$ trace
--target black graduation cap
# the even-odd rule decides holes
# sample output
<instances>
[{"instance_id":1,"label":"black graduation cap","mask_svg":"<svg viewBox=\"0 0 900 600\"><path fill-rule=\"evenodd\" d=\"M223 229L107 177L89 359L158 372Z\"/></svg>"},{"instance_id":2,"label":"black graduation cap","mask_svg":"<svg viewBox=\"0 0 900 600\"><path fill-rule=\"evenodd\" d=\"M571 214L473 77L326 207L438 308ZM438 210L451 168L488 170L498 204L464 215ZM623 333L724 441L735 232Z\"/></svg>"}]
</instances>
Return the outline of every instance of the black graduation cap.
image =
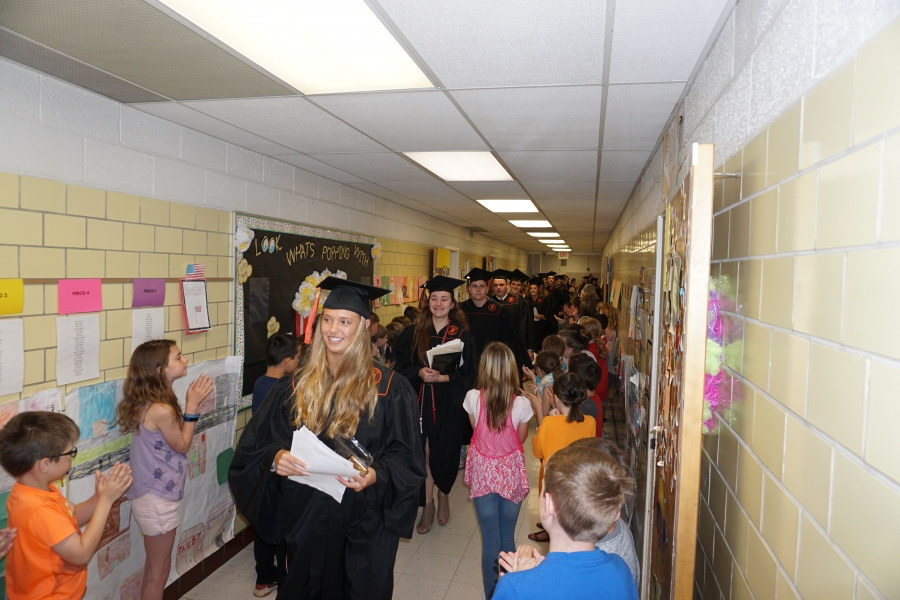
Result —
<instances>
[{"instance_id":1,"label":"black graduation cap","mask_svg":"<svg viewBox=\"0 0 900 600\"><path fill-rule=\"evenodd\" d=\"M466 282L462 280L439 275L429 280L421 287L431 292L437 292L439 291L448 292L452 294L455 289Z\"/></svg>"},{"instance_id":2,"label":"black graduation cap","mask_svg":"<svg viewBox=\"0 0 900 600\"><path fill-rule=\"evenodd\" d=\"M348 310L356 313L367 319L371 313L369 302L391 292L389 290L357 282L329 276L318 285L319 289L331 291L323 303L323 308L338 310Z\"/></svg>"},{"instance_id":3,"label":"black graduation cap","mask_svg":"<svg viewBox=\"0 0 900 600\"><path fill-rule=\"evenodd\" d=\"M511 271L503 269L497 269L491 273L492 278L497 278L506 280L508 282L510 278L511 278L513 274Z\"/></svg>"},{"instance_id":4,"label":"black graduation cap","mask_svg":"<svg viewBox=\"0 0 900 600\"><path fill-rule=\"evenodd\" d=\"M540 286L543 285L543 279L540 275L535 277L528 280L528 284L531 285L536 285Z\"/></svg>"},{"instance_id":5,"label":"black graduation cap","mask_svg":"<svg viewBox=\"0 0 900 600\"><path fill-rule=\"evenodd\" d=\"M469 283L476 281L484 281L486 282L492 279L492 273L485 270L481 268L476 267L469 271L469 273L465 276Z\"/></svg>"},{"instance_id":6,"label":"black graduation cap","mask_svg":"<svg viewBox=\"0 0 900 600\"><path fill-rule=\"evenodd\" d=\"M524 282L528 281L529 279L528 275L521 271L517 268L512 272L511 279L515 281L519 281Z\"/></svg>"},{"instance_id":7,"label":"black graduation cap","mask_svg":"<svg viewBox=\"0 0 900 600\"><path fill-rule=\"evenodd\" d=\"M557 274L556 272L552 271L546 273L546 276L556 276Z\"/></svg>"}]
</instances>

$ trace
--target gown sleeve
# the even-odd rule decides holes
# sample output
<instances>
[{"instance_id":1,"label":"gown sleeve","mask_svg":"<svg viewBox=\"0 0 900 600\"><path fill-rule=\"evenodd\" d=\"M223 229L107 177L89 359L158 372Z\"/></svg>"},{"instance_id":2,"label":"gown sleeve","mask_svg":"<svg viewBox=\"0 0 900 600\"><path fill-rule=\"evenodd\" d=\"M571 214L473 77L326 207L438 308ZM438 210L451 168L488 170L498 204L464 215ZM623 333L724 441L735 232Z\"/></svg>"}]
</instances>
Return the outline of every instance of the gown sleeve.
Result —
<instances>
[{"instance_id":1,"label":"gown sleeve","mask_svg":"<svg viewBox=\"0 0 900 600\"><path fill-rule=\"evenodd\" d=\"M374 461L372 466L376 473L375 489L381 506L384 527L390 533L406 538L411 537L418 507L419 490L426 477L424 458L418 426L418 414L415 395L408 381L403 377L393 376L384 397L379 400L384 402L384 450Z\"/></svg>"},{"instance_id":2,"label":"gown sleeve","mask_svg":"<svg viewBox=\"0 0 900 600\"><path fill-rule=\"evenodd\" d=\"M499 316L501 320L501 341L508 345L516 359L517 367L517 372L521 373L522 366L531 366L531 361L528 356L519 332L519 328L509 311L501 310Z\"/></svg>"},{"instance_id":3,"label":"gown sleeve","mask_svg":"<svg viewBox=\"0 0 900 600\"><path fill-rule=\"evenodd\" d=\"M270 470L275 456L279 450L290 449L293 429L290 423L293 400L292 376L288 375L282 378L275 384L245 428L237 445L228 473L228 480L235 502L236 509L250 522L257 534L266 542L272 544L282 543L284 534L280 521L280 477Z\"/></svg>"},{"instance_id":4,"label":"gown sleeve","mask_svg":"<svg viewBox=\"0 0 900 600\"><path fill-rule=\"evenodd\" d=\"M453 399L458 402L457 406L461 407L466 394L469 390L473 389L477 375L478 365L478 356L474 337L468 330L464 330L460 336L460 338L464 344L462 353L463 365L448 375L451 387Z\"/></svg>"},{"instance_id":5,"label":"gown sleeve","mask_svg":"<svg viewBox=\"0 0 900 600\"><path fill-rule=\"evenodd\" d=\"M418 375L419 371L422 367L417 361L413 360L412 352L414 343L414 326L412 325L403 330L397 340L392 350L395 361L394 370L404 376L409 382L412 387L416 389L420 386L422 382Z\"/></svg>"}]
</instances>

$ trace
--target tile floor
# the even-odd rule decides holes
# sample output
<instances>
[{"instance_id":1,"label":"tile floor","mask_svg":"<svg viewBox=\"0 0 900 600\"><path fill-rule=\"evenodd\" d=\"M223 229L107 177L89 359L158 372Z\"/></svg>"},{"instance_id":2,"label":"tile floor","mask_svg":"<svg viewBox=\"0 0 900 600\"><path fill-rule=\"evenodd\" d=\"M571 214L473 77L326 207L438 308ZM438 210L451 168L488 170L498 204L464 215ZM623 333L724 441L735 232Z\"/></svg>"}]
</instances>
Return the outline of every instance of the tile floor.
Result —
<instances>
[{"instance_id":1,"label":"tile floor","mask_svg":"<svg viewBox=\"0 0 900 600\"><path fill-rule=\"evenodd\" d=\"M394 568L395 586L393 598L397 600L481 600L483 589L481 574L481 537L473 505L468 498L469 488L462 483L464 471L460 470L457 481L450 496L451 518L445 526L440 526L436 521L431 531L425 535L414 534L412 540L401 539ZM252 546L248 546L183 597L187 600L252 600L255 574ZM522 504L516 530L516 543L533 543L526 538L539 520L537 481L540 462L532 456L530 439L534 433L534 423L525 444L525 462L532 490ZM536 544L545 555L549 544Z\"/></svg>"}]
</instances>

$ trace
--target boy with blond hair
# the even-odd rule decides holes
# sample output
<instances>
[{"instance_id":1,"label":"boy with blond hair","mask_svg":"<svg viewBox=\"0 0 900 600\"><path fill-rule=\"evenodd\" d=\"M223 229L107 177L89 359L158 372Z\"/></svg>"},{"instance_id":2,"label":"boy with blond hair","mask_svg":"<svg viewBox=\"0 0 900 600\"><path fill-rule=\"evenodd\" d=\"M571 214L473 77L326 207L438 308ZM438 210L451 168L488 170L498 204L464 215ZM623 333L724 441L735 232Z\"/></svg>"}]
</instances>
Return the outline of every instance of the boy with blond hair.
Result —
<instances>
[{"instance_id":1,"label":"boy with blond hair","mask_svg":"<svg viewBox=\"0 0 900 600\"><path fill-rule=\"evenodd\" d=\"M74 444L79 439L79 428L71 419L62 414L35 411L22 413L12 418L0 432L0 465L16 479L7 501L10 527L18 531L6 562L7 595L10 600L63 599L79 600L86 593L87 565L97 549L113 503L125 493L132 481L130 467L118 463L104 476L100 471L96 471L96 494L78 505L70 504L52 483L66 477L78 452Z\"/></svg>"},{"instance_id":2,"label":"boy with blond hair","mask_svg":"<svg viewBox=\"0 0 900 600\"><path fill-rule=\"evenodd\" d=\"M547 461L539 507L541 521L550 538L549 552L545 558L531 545L522 545L513 553L500 553L500 565L509 572L500 579L493 596L493 600L603 600L637 600L637 591L630 570L621 557L607 553L595 547L596 542L607 534L616 520L627 497L633 493L633 481L626 472L610 455L595 447L575 447L569 446L557 452Z\"/></svg>"}]
</instances>

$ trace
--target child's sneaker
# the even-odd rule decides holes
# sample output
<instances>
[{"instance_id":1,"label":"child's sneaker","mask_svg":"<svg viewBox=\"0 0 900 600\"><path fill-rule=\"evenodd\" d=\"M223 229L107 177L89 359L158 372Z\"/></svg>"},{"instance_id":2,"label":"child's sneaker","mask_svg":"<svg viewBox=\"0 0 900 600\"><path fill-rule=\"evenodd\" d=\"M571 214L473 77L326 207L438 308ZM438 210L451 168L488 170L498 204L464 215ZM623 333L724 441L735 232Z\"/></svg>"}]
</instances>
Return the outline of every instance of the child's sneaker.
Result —
<instances>
[{"instance_id":1,"label":"child's sneaker","mask_svg":"<svg viewBox=\"0 0 900 600\"><path fill-rule=\"evenodd\" d=\"M259 597L265 597L273 592L277 591L277 583L272 583L270 584L256 584L253 592L254 596Z\"/></svg>"}]
</instances>

